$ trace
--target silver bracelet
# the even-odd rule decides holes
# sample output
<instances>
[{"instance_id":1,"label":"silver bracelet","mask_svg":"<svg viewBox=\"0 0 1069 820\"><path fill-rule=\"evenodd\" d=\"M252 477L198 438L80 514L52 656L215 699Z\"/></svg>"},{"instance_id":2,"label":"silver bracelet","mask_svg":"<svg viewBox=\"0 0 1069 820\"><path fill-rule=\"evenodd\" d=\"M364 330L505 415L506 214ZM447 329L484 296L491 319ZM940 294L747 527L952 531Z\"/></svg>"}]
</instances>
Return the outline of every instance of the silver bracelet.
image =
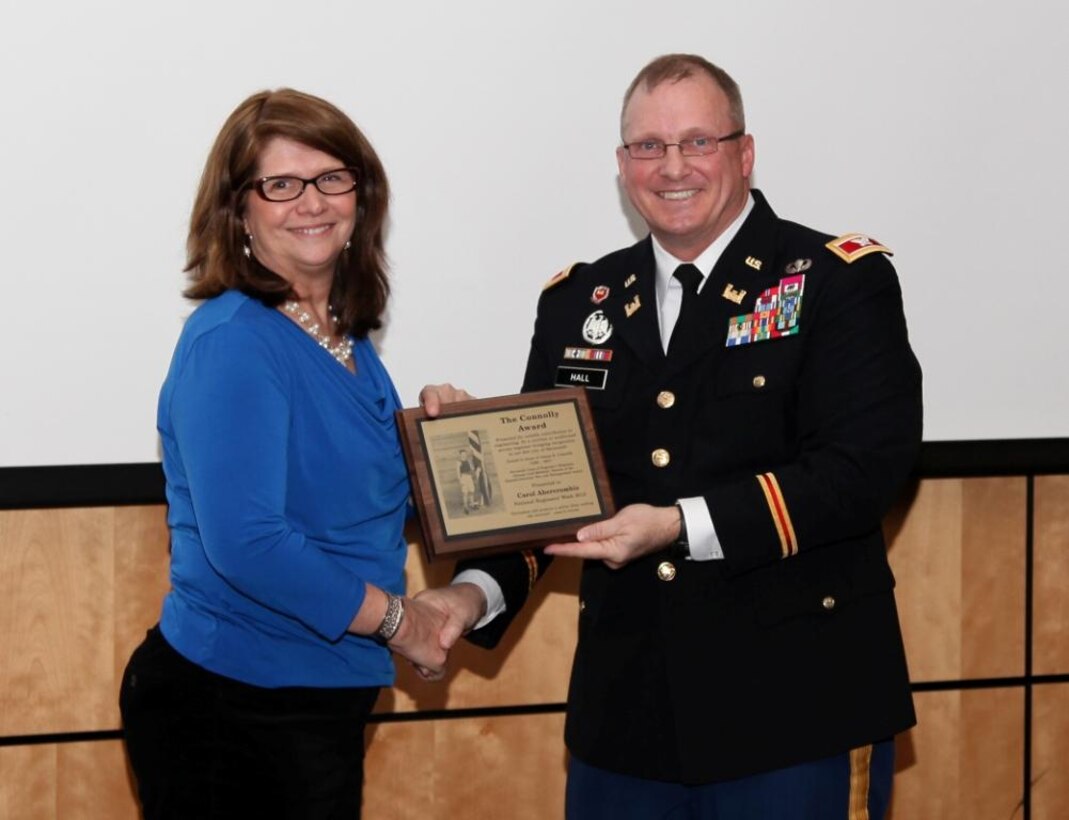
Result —
<instances>
[{"instance_id":1,"label":"silver bracelet","mask_svg":"<svg viewBox=\"0 0 1069 820\"><path fill-rule=\"evenodd\" d=\"M383 619L375 633L377 637L384 642L388 642L396 635L404 616L404 602L401 596L387 593L388 601L387 608Z\"/></svg>"}]
</instances>

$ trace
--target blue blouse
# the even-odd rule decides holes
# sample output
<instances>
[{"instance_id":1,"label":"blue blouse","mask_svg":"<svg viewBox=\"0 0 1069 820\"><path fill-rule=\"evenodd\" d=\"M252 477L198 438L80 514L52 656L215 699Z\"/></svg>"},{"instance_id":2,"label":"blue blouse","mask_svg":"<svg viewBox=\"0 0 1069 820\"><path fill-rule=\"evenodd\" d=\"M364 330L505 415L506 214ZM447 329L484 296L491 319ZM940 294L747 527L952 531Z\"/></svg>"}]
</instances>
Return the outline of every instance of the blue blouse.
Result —
<instances>
[{"instance_id":1,"label":"blue blouse","mask_svg":"<svg viewBox=\"0 0 1069 820\"><path fill-rule=\"evenodd\" d=\"M355 342L356 375L346 370L288 317L233 290L202 304L186 322L160 395L158 413L171 531L171 589L164 601L160 628L170 644L186 658L213 672L259 686L373 686L393 683L394 671L389 651L374 640L345 631L364 601L366 582L400 594L407 547L403 534L410 490L394 419L400 403L389 376L367 338Z\"/></svg>"}]
</instances>

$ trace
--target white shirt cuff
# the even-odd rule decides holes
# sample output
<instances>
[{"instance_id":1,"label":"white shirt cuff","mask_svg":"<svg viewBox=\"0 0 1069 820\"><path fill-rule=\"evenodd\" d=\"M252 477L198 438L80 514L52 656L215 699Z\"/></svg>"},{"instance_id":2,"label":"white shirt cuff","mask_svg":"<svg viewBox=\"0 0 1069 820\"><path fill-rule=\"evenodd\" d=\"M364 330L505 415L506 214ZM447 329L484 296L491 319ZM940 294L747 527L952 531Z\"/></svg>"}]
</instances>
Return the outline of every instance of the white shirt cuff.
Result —
<instances>
[{"instance_id":1,"label":"white shirt cuff","mask_svg":"<svg viewBox=\"0 0 1069 820\"><path fill-rule=\"evenodd\" d=\"M470 569L461 572L452 580L451 584L471 583L481 588L486 600L486 613L473 628L477 630L485 626L506 611L506 603L500 586L494 578L482 570Z\"/></svg>"},{"instance_id":2,"label":"white shirt cuff","mask_svg":"<svg viewBox=\"0 0 1069 820\"><path fill-rule=\"evenodd\" d=\"M702 497L678 499L686 525L689 544L690 560L700 561L723 560L724 556L707 505Z\"/></svg>"}]
</instances>

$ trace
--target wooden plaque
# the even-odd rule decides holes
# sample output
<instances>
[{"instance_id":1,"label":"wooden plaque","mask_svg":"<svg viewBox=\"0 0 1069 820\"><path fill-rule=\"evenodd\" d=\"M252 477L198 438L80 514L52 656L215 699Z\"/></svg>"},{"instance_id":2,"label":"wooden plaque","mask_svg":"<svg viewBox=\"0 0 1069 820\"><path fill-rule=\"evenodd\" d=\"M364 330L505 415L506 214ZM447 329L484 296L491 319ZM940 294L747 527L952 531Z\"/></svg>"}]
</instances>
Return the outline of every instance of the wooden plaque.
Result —
<instances>
[{"instance_id":1,"label":"wooden plaque","mask_svg":"<svg viewBox=\"0 0 1069 820\"><path fill-rule=\"evenodd\" d=\"M424 546L428 559L458 558L538 547L573 539L580 526L614 515L615 508L585 389L566 388L446 404L436 418L429 417L423 408L403 409L397 413L398 428L413 487L413 497L424 536Z\"/></svg>"}]
</instances>

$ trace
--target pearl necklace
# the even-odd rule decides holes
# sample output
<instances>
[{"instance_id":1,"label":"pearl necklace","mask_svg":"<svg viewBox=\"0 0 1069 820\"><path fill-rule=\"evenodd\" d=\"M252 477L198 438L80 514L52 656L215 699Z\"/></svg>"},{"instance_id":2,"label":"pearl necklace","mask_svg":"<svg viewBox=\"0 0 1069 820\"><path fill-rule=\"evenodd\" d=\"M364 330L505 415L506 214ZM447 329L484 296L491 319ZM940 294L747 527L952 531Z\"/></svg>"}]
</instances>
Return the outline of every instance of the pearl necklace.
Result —
<instances>
[{"instance_id":1,"label":"pearl necklace","mask_svg":"<svg viewBox=\"0 0 1069 820\"><path fill-rule=\"evenodd\" d=\"M301 327L325 350L336 360L345 367L352 356L353 342L351 338L346 336L336 344L331 344L331 337L321 332L320 327L310 312L304 308L296 301L290 300L283 304L283 310L295 318ZM328 304L328 311L332 322L336 329L338 319Z\"/></svg>"}]
</instances>

